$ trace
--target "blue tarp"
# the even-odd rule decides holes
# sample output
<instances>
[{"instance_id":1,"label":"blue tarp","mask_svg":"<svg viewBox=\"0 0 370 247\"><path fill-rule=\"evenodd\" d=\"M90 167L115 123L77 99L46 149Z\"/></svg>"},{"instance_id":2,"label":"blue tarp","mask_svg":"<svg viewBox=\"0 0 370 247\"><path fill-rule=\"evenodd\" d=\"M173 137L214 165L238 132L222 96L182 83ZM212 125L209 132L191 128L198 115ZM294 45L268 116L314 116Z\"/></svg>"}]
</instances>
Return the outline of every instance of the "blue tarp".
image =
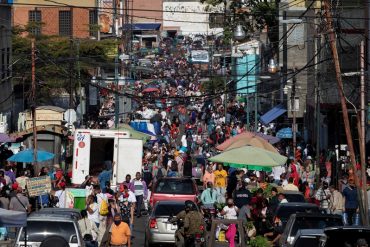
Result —
<instances>
[{"instance_id":1,"label":"blue tarp","mask_svg":"<svg viewBox=\"0 0 370 247\"><path fill-rule=\"evenodd\" d=\"M264 125L268 124L283 114L287 111L282 104L276 106L262 116L261 115L260 120Z\"/></svg>"}]
</instances>

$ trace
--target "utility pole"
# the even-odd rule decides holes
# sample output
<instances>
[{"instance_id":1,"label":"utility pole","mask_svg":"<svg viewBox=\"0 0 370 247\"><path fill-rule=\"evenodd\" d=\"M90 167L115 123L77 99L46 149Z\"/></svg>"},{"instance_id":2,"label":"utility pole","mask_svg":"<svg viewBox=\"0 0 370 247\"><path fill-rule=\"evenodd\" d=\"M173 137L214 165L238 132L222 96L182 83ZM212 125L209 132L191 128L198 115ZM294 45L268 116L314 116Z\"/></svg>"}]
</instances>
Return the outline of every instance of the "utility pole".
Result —
<instances>
[{"instance_id":1,"label":"utility pole","mask_svg":"<svg viewBox=\"0 0 370 247\"><path fill-rule=\"evenodd\" d=\"M32 105L31 109L32 111L33 137L33 148L34 154L33 152L34 158L34 165L37 165L37 136L36 117L36 88L35 69L35 62L36 58L35 51L36 51L35 46L35 39L31 39L31 64L32 62L31 75L32 80L31 91Z\"/></svg>"},{"instance_id":2,"label":"utility pole","mask_svg":"<svg viewBox=\"0 0 370 247\"><path fill-rule=\"evenodd\" d=\"M287 75L288 65L287 60L288 62L288 56L287 37L288 37L287 32L287 23L285 22L283 22L283 64L282 71L283 75L280 80L280 104L283 104L284 98L284 84L286 83L287 79ZM287 18L287 12L285 11L283 11L283 20L286 20Z\"/></svg>"},{"instance_id":3,"label":"utility pole","mask_svg":"<svg viewBox=\"0 0 370 247\"><path fill-rule=\"evenodd\" d=\"M80 125L82 125L84 121L83 120L83 103L82 90L80 76L80 60L79 56L80 48L80 42L81 41L77 40L77 52L76 56L77 64L77 76L79 92L79 94L80 110L81 114Z\"/></svg>"},{"instance_id":4,"label":"utility pole","mask_svg":"<svg viewBox=\"0 0 370 247\"><path fill-rule=\"evenodd\" d=\"M356 169L356 162L353 143L352 138L351 128L348 115L348 111L344 94L344 90L339 59L336 42L336 34L333 27L333 18L331 13L330 4L330 0L324 0L325 17L327 21L327 30L329 41L330 46L332 53L335 69L338 92L340 98L342 111L345 130L348 148L349 156L350 154L350 159L353 169ZM362 198L362 192L359 188L359 182L356 173L354 177L356 182L359 198L360 212L363 222L367 222L369 218L365 218L365 213L367 216L367 207L365 210L363 207Z\"/></svg>"},{"instance_id":5,"label":"utility pole","mask_svg":"<svg viewBox=\"0 0 370 247\"><path fill-rule=\"evenodd\" d=\"M315 77L316 97L316 110L315 108L316 116L316 166L314 170L319 170L317 171L321 170L316 168L319 166L320 154L320 142L321 118L320 120L321 115L321 111L320 106L321 108L320 101L320 80L321 78L318 71L319 71L319 66L318 64L321 60L321 51L320 52L319 49L319 44L320 46L320 50L321 50L321 34L320 37L316 39L316 51L315 55L318 51L318 54L315 62L316 66L314 67L316 67L315 71L316 71ZM320 175L318 171L316 178L318 182L319 181Z\"/></svg>"},{"instance_id":6,"label":"utility pole","mask_svg":"<svg viewBox=\"0 0 370 247\"><path fill-rule=\"evenodd\" d=\"M295 161L296 145L296 131L297 133L296 126L296 107L295 103L296 87L296 74L294 74L293 79L291 97L291 108L293 116L292 132L293 136L293 151L294 159ZM294 68L294 73L296 73L296 68Z\"/></svg>"},{"instance_id":7,"label":"utility pole","mask_svg":"<svg viewBox=\"0 0 370 247\"><path fill-rule=\"evenodd\" d=\"M365 155L366 151L365 144L365 138L366 134L365 129L365 99L366 95L365 78L365 43L366 42L362 41L360 46L360 65L361 69L360 90L361 98L360 103L361 101L361 108L360 125L358 129L360 142L360 158L361 162L362 188L363 196L364 216L363 223L365 226L369 226L368 203L366 177L366 160Z\"/></svg>"},{"instance_id":8,"label":"utility pole","mask_svg":"<svg viewBox=\"0 0 370 247\"><path fill-rule=\"evenodd\" d=\"M117 52L114 61L115 67L114 80L116 88L115 89L115 127L117 130L119 123L119 103L118 84L118 63L119 55L118 46L117 48ZM116 41L117 41L117 29L116 31L117 25L117 1L119 0L113 0L114 9L113 28L113 34Z\"/></svg>"}]
</instances>

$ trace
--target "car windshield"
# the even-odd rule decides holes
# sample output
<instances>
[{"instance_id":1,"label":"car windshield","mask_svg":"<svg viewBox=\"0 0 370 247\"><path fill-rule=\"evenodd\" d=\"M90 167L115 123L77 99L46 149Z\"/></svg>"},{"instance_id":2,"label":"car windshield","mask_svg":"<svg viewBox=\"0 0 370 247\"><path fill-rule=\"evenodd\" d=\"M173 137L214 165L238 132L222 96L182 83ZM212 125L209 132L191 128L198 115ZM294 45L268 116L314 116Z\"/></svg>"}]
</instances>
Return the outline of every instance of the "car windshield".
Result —
<instances>
[{"instance_id":1,"label":"car windshield","mask_svg":"<svg viewBox=\"0 0 370 247\"><path fill-rule=\"evenodd\" d=\"M296 247L306 247L319 246L320 238L320 236L305 236L298 238L294 245Z\"/></svg>"},{"instance_id":2,"label":"car windshield","mask_svg":"<svg viewBox=\"0 0 370 247\"><path fill-rule=\"evenodd\" d=\"M327 247L358 247L357 242L360 241L365 241L369 246L370 242L370 235L368 231L362 231L364 232L359 231L355 231L349 230L351 231L335 231L328 234L327 235L327 240L324 246ZM367 245L362 245L365 246Z\"/></svg>"},{"instance_id":3,"label":"car windshield","mask_svg":"<svg viewBox=\"0 0 370 247\"><path fill-rule=\"evenodd\" d=\"M158 204L156 207L156 208L154 213L155 217L161 217L172 216L176 216L180 211L184 210L184 205L182 204Z\"/></svg>"},{"instance_id":4,"label":"car windshield","mask_svg":"<svg viewBox=\"0 0 370 247\"><path fill-rule=\"evenodd\" d=\"M195 191L192 180L171 180L166 179L159 181L156 187L154 192L156 193L165 194L177 194L190 195L195 194Z\"/></svg>"},{"instance_id":5,"label":"car windshield","mask_svg":"<svg viewBox=\"0 0 370 247\"><path fill-rule=\"evenodd\" d=\"M341 218L327 217L297 217L295 222L291 231L291 236L295 236L298 230L307 229L323 229L327 227L340 226L344 225Z\"/></svg>"},{"instance_id":6,"label":"car windshield","mask_svg":"<svg viewBox=\"0 0 370 247\"><path fill-rule=\"evenodd\" d=\"M285 194L285 197L288 202L305 202L305 200L302 194Z\"/></svg>"},{"instance_id":7,"label":"car windshield","mask_svg":"<svg viewBox=\"0 0 370 247\"><path fill-rule=\"evenodd\" d=\"M76 231L73 223L71 222L63 222L53 221L55 222L50 221L44 222L46 221L28 221L27 224L27 237L28 235L27 241L32 242L41 242L47 237L55 235L63 237L67 242L70 242L71 238L72 235L76 235ZM20 241L24 241L24 231L23 229L21 236Z\"/></svg>"},{"instance_id":8,"label":"car windshield","mask_svg":"<svg viewBox=\"0 0 370 247\"><path fill-rule=\"evenodd\" d=\"M313 207L297 206L293 205L291 206L284 206L279 208L276 214L276 216L280 218L282 220L287 220L290 216L291 215L295 213L305 213L303 212L310 213L319 213L319 209L317 207Z\"/></svg>"}]
</instances>

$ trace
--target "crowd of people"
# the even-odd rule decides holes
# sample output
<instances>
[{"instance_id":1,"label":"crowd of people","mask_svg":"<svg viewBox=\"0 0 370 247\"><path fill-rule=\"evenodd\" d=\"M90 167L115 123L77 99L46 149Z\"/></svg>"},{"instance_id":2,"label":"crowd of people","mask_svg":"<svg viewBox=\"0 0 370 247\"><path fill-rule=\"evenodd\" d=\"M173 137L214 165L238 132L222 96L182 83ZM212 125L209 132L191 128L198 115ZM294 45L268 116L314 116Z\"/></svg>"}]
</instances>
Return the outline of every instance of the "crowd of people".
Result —
<instances>
[{"instance_id":1,"label":"crowd of people","mask_svg":"<svg viewBox=\"0 0 370 247\"><path fill-rule=\"evenodd\" d=\"M202 68L189 62L187 55L193 43L187 37L185 41L174 44L172 39L164 39L159 44L164 53L152 57L152 69L151 78L158 83L149 86L156 89L145 92L148 85L139 80L134 86L135 94L143 99L134 103L135 113L130 120L144 119L157 125L157 140L145 144L142 170L134 174L127 174L125 181L121 181L117 189L111 188L112 166L106 166L98 176L87 176L81 188L86 189L86 209L81 212L82 218L79 223L83 235L90 235L91 246L131 246L132 232L137 218L150 209L148 205L152 186L159 177L192 177L200 180L203 188L200 199L204 207L218 206L220 215L227 219L242 219L245 223L248 236L263 235L270 238L271 242L277 243L280 232L275 229L279 222L273 222L272 215L279 203L287 203L283 191L301 191L307 202L317 203L325 212L343 215L346 224L355 224L358 207L357 192L353 176L356 171L350 170L343 174L339 187L333 185L330 161L323 159L314 163L315 151L310 144L300 143L294 154L291 142L283 141L276 145L276 149L283 155L290 157L286 165L272 168L272 172L237 169L210 162L206 159L217 152L215 147L231 137L249 130L246 122L245 103L237 101L235 96L229 95L225 105L225 95L203 96ZM70 185L71 172L63 170L58 165L42 168L39 174L34 173L32 166L22 167L8 162L0 172L0 208L29 212L37 207L44 206L67 208L65 197L65 188ZM28 178L34 176L50 176L53 190L50 194L41 198L27 198L26 183ZM114 99L108 94L101 114L113 113L110 108L114 107ZM257 131L267 134L275 134L275 125L264 126L260 124ZM221 70L220 64L214 63L211 69ZM105 127L113 126L111 117ZM253 222L253 228L247 222ZM230 228L235 234L236 229Z\"/></svg>"}]
</instances>

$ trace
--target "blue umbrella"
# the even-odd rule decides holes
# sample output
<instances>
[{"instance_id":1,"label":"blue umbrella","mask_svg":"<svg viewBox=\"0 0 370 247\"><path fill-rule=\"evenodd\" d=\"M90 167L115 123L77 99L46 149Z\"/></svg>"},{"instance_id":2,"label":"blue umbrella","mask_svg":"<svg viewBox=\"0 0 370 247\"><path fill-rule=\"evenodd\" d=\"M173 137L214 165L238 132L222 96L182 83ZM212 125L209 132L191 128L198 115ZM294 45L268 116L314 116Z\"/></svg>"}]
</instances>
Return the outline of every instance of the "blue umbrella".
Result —
<instances>
[{"instance_id":1,"label":"blue umbrella","mask_svg":"<svg viewBox=\"0 0 370 247\"><path fill-rule=\"evenodd\" d=\"M19 152L16 154L7 159L8 161L15 162L30 163L34 162L34 150L32 149L26 149L26 150ZM40 150L38 150L37 153L37 162L41 162L53 159L55 155L55 154Z\"/></svg>"}]
</instances>

